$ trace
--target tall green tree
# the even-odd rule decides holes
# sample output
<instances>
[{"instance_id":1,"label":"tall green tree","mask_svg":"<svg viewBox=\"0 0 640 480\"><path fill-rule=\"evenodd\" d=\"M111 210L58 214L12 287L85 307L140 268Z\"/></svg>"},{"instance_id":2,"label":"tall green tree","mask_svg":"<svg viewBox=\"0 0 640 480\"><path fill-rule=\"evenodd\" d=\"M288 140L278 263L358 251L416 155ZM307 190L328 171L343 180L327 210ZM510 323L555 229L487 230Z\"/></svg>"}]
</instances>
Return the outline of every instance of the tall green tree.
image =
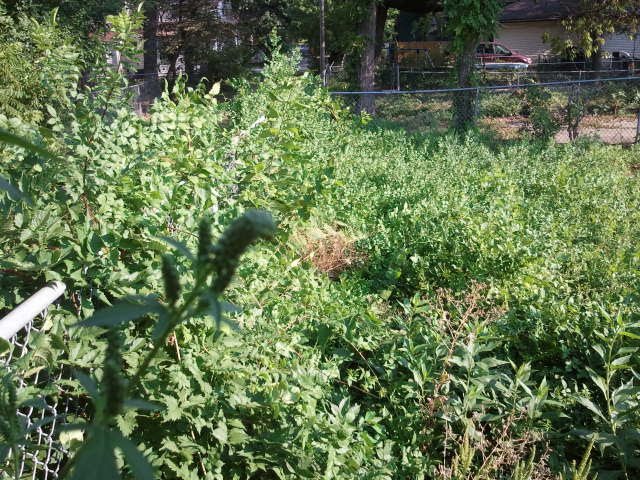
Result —
<instances>
[{"instance_id":1,"label":"tall green tree","mask_svg":"<svg viewBox=\"0 0 640 480\"><path fill-rule=\"evenodd\" d=\"M490 36L495 33L498 23L499 15L502 9L502 3L498 0L443 0L443 7L447 20L447 28L452 37L452 47L457 59L456 63L458 87L467 88L472 86L472 75L475 64L475 50L479 41ZM454 125L457 131L463 131L473 122L475 107L474 101L475 95L473 91L457 92L454 98Z\"/></svg>"},{"instance_id":2,"label":"tall green tree","mask_svg":"<svg viewBox=\"0 0 640 480\"><path fill-rule=\"evenodd\" d=\"M102 29L106 24L106 17L117 13L126 5L126 0L3 0L7 13L15 18L20 15L25 15L39 19L46 18L53 9L57 9L60 24L79 36L85 37Z\"/></svg>"},{"instance_id":3,"label":"tall green tree","mask_svg":"<svg viewBox=\"0 0 640 480\"><path fill-rule=\"evenodd\" d=\"M594 70L601 70L602 48L605 42L605 37L612 33L620 33L637 34L640 21L640 0L579 0L579 4L570 16L563 21L565 28L572 33L572 40L568 40L566 47L574 44L582 50L587 58L592 58L592 66Z\"/></svg>"},{"instance_id":4,"label":"tall green tree","mask_svg":"<svg viewBox=\"0 0 640 480\"><path fill-rule=\"evenodd\" d=\"M389 10L392 9L408 11L423 14L438 12L442 7L441 3L437 0L408 1L404 0L369 0L363 9L363 2L356 2L361 7L361 25L360 29L361 45L361 50L359 74L359 85L361 91L370 91L375 90L375 66L381 54L385 27ZM359 110L374 114L375 106L372 96L362 95L359 105Z\"/></svg>"}]
</instances>

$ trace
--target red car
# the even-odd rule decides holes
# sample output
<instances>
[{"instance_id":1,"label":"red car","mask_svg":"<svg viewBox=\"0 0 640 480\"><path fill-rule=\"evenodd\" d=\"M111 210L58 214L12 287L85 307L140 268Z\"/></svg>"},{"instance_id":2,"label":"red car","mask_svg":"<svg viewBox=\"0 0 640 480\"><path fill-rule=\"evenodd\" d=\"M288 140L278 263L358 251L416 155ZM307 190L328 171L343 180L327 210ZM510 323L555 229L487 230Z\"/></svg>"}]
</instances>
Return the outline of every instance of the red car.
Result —
<instances>
[{"instance_id":1,"label":"red car","mask_svg":"<svg viewBox=\"0 0 640 480\"><path fill-rule=\"evenodd\" d=\"M531 64L533 59L525 55L517 53L498 43L492 42L483 42L478 45L476 52L478 58L482 63L505 62Z\"/></svg>"}]
</instances>

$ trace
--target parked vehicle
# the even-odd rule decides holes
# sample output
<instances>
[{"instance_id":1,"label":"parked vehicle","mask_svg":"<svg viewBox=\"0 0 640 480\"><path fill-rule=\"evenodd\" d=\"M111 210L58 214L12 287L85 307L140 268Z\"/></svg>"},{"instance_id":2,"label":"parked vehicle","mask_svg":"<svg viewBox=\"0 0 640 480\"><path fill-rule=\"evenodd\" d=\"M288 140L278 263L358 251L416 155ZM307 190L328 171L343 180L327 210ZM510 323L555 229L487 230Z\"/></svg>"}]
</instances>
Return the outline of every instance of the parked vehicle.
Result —
<instances>
[{"instance_id":1,"label":"parked vehicle","mask_svg":"<svg viewBox=\"0 0 640 480\"><path fill-rule=\"evenodd\" d=\"M520 54L512 50L501 44L493 42L482 42L477 47L476 53L479 60L483 63L489 63L502 62L530 64L532 63L532 59L526 55Z\"/></svg>"}]
</instances>

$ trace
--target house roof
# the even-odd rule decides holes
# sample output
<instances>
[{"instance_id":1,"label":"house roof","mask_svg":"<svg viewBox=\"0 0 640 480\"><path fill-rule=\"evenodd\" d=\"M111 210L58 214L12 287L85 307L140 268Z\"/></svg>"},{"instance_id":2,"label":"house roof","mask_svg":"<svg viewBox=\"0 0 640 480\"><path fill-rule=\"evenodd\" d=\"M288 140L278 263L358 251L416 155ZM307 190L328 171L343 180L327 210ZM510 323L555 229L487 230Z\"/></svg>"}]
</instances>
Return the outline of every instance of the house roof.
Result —
<instances>
[{"instance_id":1,"label":"house roof","mask_svg":"<svg viewBox=\"0 0 640 480\"><path fill-rule=\"evenodd\" d=\"M561 20L578 11L580 0L519 0L509 3L504 8L500 19L500 23L525 22L551 20Z\"/></svg>"}]
</instances>

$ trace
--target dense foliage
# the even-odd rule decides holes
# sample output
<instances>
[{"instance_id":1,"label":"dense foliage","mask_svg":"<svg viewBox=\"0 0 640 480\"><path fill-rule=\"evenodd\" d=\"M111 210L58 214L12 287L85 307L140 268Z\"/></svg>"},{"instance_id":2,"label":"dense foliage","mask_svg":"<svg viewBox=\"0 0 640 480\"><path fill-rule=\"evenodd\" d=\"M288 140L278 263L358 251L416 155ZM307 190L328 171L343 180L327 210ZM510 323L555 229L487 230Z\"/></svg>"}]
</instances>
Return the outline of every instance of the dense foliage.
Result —
<instances>
[{"instance_id":1,"label":"dense foliage","mask_svg":"<svg viewBox=\"0 0 640 480\"><path fill-rule=\"evenodd\" d=\"M12 376L30 377L37 369L72 368L82 373L39 394L59 395L61 389L86 402L86 389L95 402L67 420L99 427L62 438L71 452L81 452L69 472L79 478L88 464L112 479L113 456L100 455L112 438L125 457L122 475L144 477L124 438L130 438L155 468L157 478L359 478L525 479L634 477L639 473L638 317L640 194L634 172L638 151L578 142L563 146L521 142L495 149L478 132L464 136L411 136L350 115L308 76L294 76L298 60L276 53L259 86L237 83L238 95L228 103L217 103L218 89L188 89L181 80L154 105L147 119L136 116L116 92L123 86L117 75L102 75L91 93L68 88L68 100L44 105L46 129L5 111L0 117L0 127L50 152L13 145L1 145L0 175L31 199L31 204L10 194L2 195L0 308L8 310L49 280L64 280L70 295L54 310L28 358L12 366ZM226 323L197 309L170 324L161 313L203 286L188 252L202 252L203 225L210 225L215 238L248 208L270 210L279 225L275 238L252 249L237 265L236 278L225 294ZM126 378L135 396L160 407L150 412L120 400L121 411L99 401ZM40 393L22 388L16 398L0 394L0 411ZM11 391L12 377L3 376L3 392ZM145 359L155 344L160 346L148 366ZM8 425L0 434L6 447ZM123 32L132 27L120 18Z\"/></svg>"}]
</instances>

